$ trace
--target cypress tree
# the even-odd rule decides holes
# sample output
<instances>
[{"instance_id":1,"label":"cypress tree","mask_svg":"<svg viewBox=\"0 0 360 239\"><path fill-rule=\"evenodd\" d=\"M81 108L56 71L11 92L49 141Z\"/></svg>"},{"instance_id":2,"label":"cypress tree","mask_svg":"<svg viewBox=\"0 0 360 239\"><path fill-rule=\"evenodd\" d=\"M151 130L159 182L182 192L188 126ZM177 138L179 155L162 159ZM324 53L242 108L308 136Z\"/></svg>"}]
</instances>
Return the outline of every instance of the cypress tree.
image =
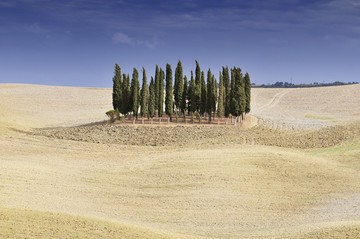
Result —
<instances>
[{"instance_id":1,"label":"cypress tree","mask_svg":"<svg viewBox=\"0 0 360 239\"><path fill-rule=\"evenodd\" d=\"M223 77L221 71L219 73L219 91L218 102L218 106L217 113L218 117L222 117L224 113L224 92L223 81Z\"/></svg>"},{"instance_id":2,"label":"cypress tree","mask_svg":"<svg viewBox=\"0 0 360 239\"><path fill-rule=\"evenodd\" d=\"M182 97L181 108L181 112L185 112L183 113L186 114L187 104L188 89L188 85L187 78L185 75L184 79L183 88Z\"/></svg>"},{"instance_id":3,"label":"cypress tree","mask_svg":"<svg viewBox=\"0 0 360 239\"><path fill-rule=\"evenodd\" d=\"M143 117L147 114L148 110L148 94L149 96L148 88L146 72L145 68L144 67L142 68L143 74L142 84L141 93L141 107L140 111L141 117Z\"/></svg>"},{"instance_id":4,"label":"cypress tree","mask_svg":"<svg viewBox=\"0 0 360 239\"><path fill-rule=\"evenodd\" d=\"M196 110L196 87L193 75L193 71L191 71L191 79L189 85L188 97L189 101L189 112L195 112Z\"/></svg>"},{"instance_id":5,"label":"cypress tree","mask_svg":"<svg viewBox=\"0 0 360 239\"><path fill-rule=\"evenodd\" d=\"M175 78L174 93L175 105L178 111L179 109L181 110L182 99L183 91L183 70L182 65L180 59L179 61L175 71Z\"/></svg>"},{"instance_id":6,"label":"cypress tree","mask_svg":"<svg viewBox=\"0 0 360 239\"><path fill-rule=\"evenodd\" d=\"M207 98L207 90L205 82L204 72L202 70L201 75L201 97L200 114L204 115L203 114L206 112Z\"/></svg>"},{"instance_id":7,"label":"cypress tree","mask_svg":"<svg viewBox=\"0 0 360 239\"><path fill-rule=\"evenodd\" d=\"M149 118L153 118L155 114L155 86L153 77L151 77L151 81L149 87L149 96L148 111L148 115L151 117Z\"/></svg>"},{"instance_id":8,"label":"cypress tree","mask_svg":"<svg viewBox=\"0 0 360 239\"><path fill-rule=\"evenodd\" d=\"M132 110L134 117L138 118L139 101L140 96L139 93L139 87L138 72L136 68L134 67L132 79L131 89L132 93Z\"/></svg>"},{"instance_id":9,"label":"cypress tree","mask_svg":"<svg viewBox=\"0 0 360 239\"><path fill-rule=\"evenodd\" d=\"M158 113L159 117L162 117L163 113L164 96L164 72L160 67L159 80L159 96L158 109Z\"/></svg>"},{"instance_id":10,"label":"cypress tree","mask_svg":"<svg viewBox=\"0 0 360 239\"><path fill-rule=\"evenodd\" d=\"M245 80L242 73L240 68L237 68L237 71L240 78L240 99L239 97L240 104L241 110L240 108L241 113L240 113L243 119L243 114L245 113L246 107L246 99L245 84Z\"/></svg>"},{"instance_id":11,"label":"cypress tree","mask_svg":"<svg viewBox=\"0 0 360 239\"><path fill-rule=\"evenodd\" d=\"M123 82L121 88L122 86L122 97L120 109L120 114L121 112L124 116L125 115L129 112L128 109L129 100L130 94L130 81L129 83L126 74L123 74Z\"/></svg>"},{"instance_id":12,"label":"cypress tree","mask_svg":"<svg viewBox=\"0 0 360 239\"><path fill-rule=\"evenodd\" d=\"M194 61L196 62L195 77L195 92L194 92L196 97L195 98L195 110L199 112L200 111L201 99L201 72L200 67L198 61Z\"/></svg>"},{"instance_id":13,"label":"cypress tree","mask_svg":"<svg viewBox=\"0 0 360 239\"><path fill-rule=\"evenodd\" d=\"M232 99L236 96L234 96L235 86L235 74L236 69L235 67L230 69L231 73L230 91L230 111L229 111L234 117L236 113L235 114L235 109L236 105L234 104L237 102Z\"/></svg>"},{"instance_id":14,"label":"cypress tree","mask_svg":"<svg viewBox=\"0 0 360 239\"><path fill-rule=\"evenodd\" d=\"M232 94L232 105L233 109L232 110L232 114L237 117L242 115L244 111L246 103L245 95L245 91L242 74L240 68L235 68L232 70L234 77L233 75L234 80ZM236 120L235 123L236 125Z\"/></svg>"},{"instance_id":15,"label":"cypress tree","mask_svg":"<svg viewBox=\"0 0 360 239\"><path fill-rule=\"evenodd\" d=\"M249 72L246 72L244 80L245 80L245 90L246 100L245 113L249 113L251 108L250 106L251 98L251 84L250 77L248 73Z\"/></svg>"},{"instance_id":16,"label":"cypress tree","mask_svg":"<svg viewBox=\"0 0 360 239\"><path fill-rule=\"evenodd\" d=\"M214 113L214 119L215 117L216 108L217 98L217 81L214 76L213 74L212 77L212 85L213 83L212 91L213 89L212 94L212 110Z\"/></svg>"},{"instance_id":17,"label":"cypress tree","mask_svg":"<svg viewBox=\"0 0 360 239\"><path fill-rule=\"evenodd\" d=\"M212 74L210 69L209 68L207 75L207 99L206 110L209 116L209 122L211 122L212 103L213 91L212 78Z\"/></svg>"},{"instance_id":18,"label":"cypress tree","mask_svg":"<svg viewBox=\"0 0 360 239\"><path fill-rule=\"evenodd\" d=\"M229 117L230 111L230 90L231 90L230 86L230 82L229 71L228 67L223 67L223 77L224 95L224 109L225 117Z\"/></svg>"},{"instance_id":19,"label":"cypress tree","mask_svg":"<svg viewBox=\"0 0 360 239\"><path fill-rule=\"evenodd\" d=\"M172 74L172 70L170 65L168 63L166 66L166 93L165 104L166 114L170 117L170 121L172 121L173 107L173 87Z\"/></svg>"},{"instance_id":20,"label":"cypress tree","mask_svg":"<svg viewBox=\"0 0 360 239\"><path fill-rule=\"evenodd\" d=\"M160 74L158 65L156 65L155 74L155 84L154 88L155 92L154 91L155 95L155 110L158 110L159 104L160 85Z\"/></svg>"},{"instance_id":21,"label":"cypress tree","mask_svg":"<svg viewBox=\"0 0 360 239\"><path fill-rule=\"evenodd\" d=\"M122 83L121 70L118 64L115 64L115 70L113 80L113 85L112 102L114 110L121 110L122 94L122 87L121 89Z\"/></svg>"},{"instance_id":22,"label":"cypress tree","mask_svg":"<svg viewBox=\"0 0 360 239\"><path fill-rule=\"evenodd\" d=\"M127 99L128 103L127 108L127 113L132 112L133 103L132 100L132 93L131 88L130 77L128 73L126 78L127 86L127 91L126 89L127 95Z\"/></svg>"}]
</instances>

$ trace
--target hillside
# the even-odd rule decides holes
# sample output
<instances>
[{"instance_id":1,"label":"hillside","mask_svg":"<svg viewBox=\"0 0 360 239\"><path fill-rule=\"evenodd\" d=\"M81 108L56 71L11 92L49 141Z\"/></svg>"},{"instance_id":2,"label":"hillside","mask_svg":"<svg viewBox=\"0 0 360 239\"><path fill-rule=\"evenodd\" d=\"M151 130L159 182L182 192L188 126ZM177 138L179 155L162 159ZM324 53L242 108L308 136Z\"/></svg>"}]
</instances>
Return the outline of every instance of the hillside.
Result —
<instances>
[{"instance_id":1,"label":"hillside","mask_svg":"<svg viewBox=\"0 0 360 239\"><path fill-rule=\"evenodd\" d=\"M256 119L259 124L250 128L206 126L174 126L108 125L104 124L77 126L106 120L105 112L111 108L111 89L103 89L10 84L0 84L0 238L47 238L51 237L126 238L325 238L357 237L360 232L360 139L359 130L360 110L359 85L305 89L253 89L251 118Z\"/></svg>"}]
</instances>

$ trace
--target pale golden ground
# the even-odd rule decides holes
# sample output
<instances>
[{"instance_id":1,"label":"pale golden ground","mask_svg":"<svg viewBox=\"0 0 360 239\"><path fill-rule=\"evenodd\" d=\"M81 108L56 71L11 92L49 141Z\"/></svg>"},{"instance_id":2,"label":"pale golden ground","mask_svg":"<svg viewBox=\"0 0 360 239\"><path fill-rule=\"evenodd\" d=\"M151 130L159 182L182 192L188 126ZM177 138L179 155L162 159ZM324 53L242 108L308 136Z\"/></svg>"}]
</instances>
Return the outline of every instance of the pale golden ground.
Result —
<instances>
[{"instance_id":1,"label":"pale golden ground","mask_svg":"<svg viewBox=\"0 0 360 239\"><path fill-rule=\"evenodd\" d=\"M29 131L34 128L71 126L105 119L104 111L111 108L111 90L23 85L0 85L0 129L2 133L0 140L0 237L17 238L70 238L96 237L111 238L177 238L200 237L229 238L317 238L340 238L348 235L350 239L359 236L360 220L360 137L349 140L331 148L305 150L257 145L246 145L228 142L212 144L152 147L82 142L57 139L23 133L19 130ZM279 93L272 89L253 89L254 111L266 119L256 107L274 99L270 96ZM339 119L340 114L328 113L324 108L312 106L298 121L303 125L309 124L307 120L324 121L317 118L305 116L308 114ZM354 104L352 109L342 113L347 122L355 122L360 116L354 116L358 106ZM304 91L317 89L296 89L291 93L305 101L314 96ZM357 91L358 85L327 89L339 94ZM283 95L274 108L285 105L284 99L289 96ZM291 114L297 119L296 110L296 106ZM293 121L283 117L288 125Z\"/></svg>"}]
</instances>

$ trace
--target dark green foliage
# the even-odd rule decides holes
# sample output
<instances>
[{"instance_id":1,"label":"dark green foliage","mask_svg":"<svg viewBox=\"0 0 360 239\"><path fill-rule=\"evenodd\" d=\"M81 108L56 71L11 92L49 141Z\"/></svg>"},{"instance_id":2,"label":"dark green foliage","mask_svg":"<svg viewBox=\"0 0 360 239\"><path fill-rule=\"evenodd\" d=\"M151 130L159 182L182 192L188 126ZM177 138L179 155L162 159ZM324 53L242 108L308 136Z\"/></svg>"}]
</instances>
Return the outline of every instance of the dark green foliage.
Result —
<instances>
[{"instance_id":1,"label":"dark green foliage","mask_svg":"<svg viewBox=\"0 0 360 239\"><path fill-rule=\"evenodd\" d=\"M214 118L215 116L216 109L217 97L217 82L213 74L212 77L212 86L213 84L212 91L213 89L212 94L212 110L214 113Z\"/></svg>"},{"instance_id":2,"label":"dark green foliage","mask_svg":"<svg viewBox=\"0 0 360 239\"><path fill-rule=\"evenodd\" d=\"M175 71L175 76L174 95L175 105L177 109L177 110L181 109L182 100L183 92L183 70L182 65L180 59L179 61Z\"/></svg>"},{"instance_id":3,"label":"dark green foliage","mask_svg":"<svg viewBox=\"0 0 360 239\"><path fill-rule=\"evenodd\" d=\"M235 67L232 69L230 69L231 73L230 91L230 111L229 111L234 117L235 115L234 111L236 106L236 104L235 106L236 100L234 102L233 98L235 97L234 94L235 86L234 88L235 84L235 72L236 68Z\"/></svg>"},{"instance_id":4,"label":"dark green foliage","mask_svg":"<svg viewBox=\"0 0 360 239\"><path fill-rule=\"evenodd\" d=\"M194 61L196 62L195 77L195 91L194 89L195 96L194 100L195 104L194 106L195 108L194 112L197 111L199 112L200 111L201 99L201 72L200 67L198 61Z\"/></svg>"},{"instance_id":5,"label":"dark green foliage","mask_svg":"<svg viewBox=\"0 0 360 239\"><path fill-rule=\"evenodd\" d=\"M126 114L132 111L132 97L131 86L129 73L126 78L126 90L127 98L126 96L127 101L124 101L124 107L125 109L126 107ZM126 104L127 102L127 105L125 105Z\"/></svg>"},{"instance_id":6,"label":"dark green foliage","mask_svg":"<svg viewBox=\"0 0 360 239\"><path fill-rule=\"evenodd\" d=\"M160 73L158 65L156 65L155 76L155 87L154 85L155 93L154 91L155 95L155 110L158 110L159 104L160 87Z\"/></svg>"},{"instance_id":7,"label":"dark green foliage","mask_svg":"<svg viewBox=\"0 0 360 239\"><path fill-rule=\"evenodd\" d=\"M225 117L229 117L230 111L230 82L229 71L228 67L223 67L223 77L224 95L224 109Z\"/></svg>"},{"instance_id":8,"label":"dark green foliage","mask_svg":"<svg viewBox=\"0 0 360 239\"><path fill-rule=\"evenodd\" d=\"M213 98L212 100L213 94L213 84L212 80L213 80L211 71L209 68L207 75L207 99L206 110L209 116L209 121L211 121L212 104Z\"/></svg>"},{"instance_id":9,"label":"dark green foliage","mask_svg":"<svg viewBox=\"0 0 360 239\"><path fill-rule=\"evenodd\" d=\"M185 112L187 108L187 104L188 88L188 83L186 75L184 78L183 88L182 97L181 107L179 108L181 108L181 112Z\"/></svg>"},{"instance_id":10,"label":"dark green foliage","mask_svg":"<svg viewBox=\"0 0 360 239\"><path fill-rule=\"evenodd\" d=\"M138 112L140 101L139 87L138 72L136 68L134 68L133 73L131 85L132 104L132 110L134 117L138 118Z\"/></svg>"},{"instance_id":11,"label":"dark green foliage","mask_svg":"<svg viewBox=\"0 0 360 239\"><path fill-rule=\"evenodd\" d=\"M191 123L194 123L194 112L191 112Z\"/></svg>"},{"instance_id":12,"label":"dark green foliage","mask_svg":"<svg viewBox=\"0 0 360 239\"><path fill-rule=\"evenodd\" d=\"M233 82L232 98L231 102L232 108L232 115L237 116L235 117L241 116L245 109L246 102L245 95L244 82L240 68L234 68L232 71L234 84Z\"/></svg>"},{"instance_id":13,"label":"dark green foliage","mask_svg":"<svg viewBox=\"0 0 360 239\"><path fill-rule=\"evenodd\" d=\"M199 112L198 111L197 115L199 122L200 125L201 123L201 116Z\"/></svg>"},{"instance_id":14,"label":"dark green foliage","mask_svg":"<svg viewBox=\"0 0 360 239\"><path fill-rule=\"evenodd\" d=\"M249 113L251 109L250 103L251 101L251 84L250 77L247 71L244 78L245 84L245 90L246 100L245 113Z\"/></svg>"},{"instance_id":15,"label":"dark green foliage","mask_svg":"<svg viewBox=\"0 0 360 239\"><path fill-rule=\"evenodd\" d=\"M191 79L189 84L188 97L189 103L188 101L189 112L195 112L196 110L196 87L193 75L193 73L191 70Z\"/></svg>"},{"instance_id":16,"label":"dark green foliage","mask_svg":"<svg viewBox=\"0 0 360 239\"><path fill-rule=\"evenodd\" d=\"M167 64L166 67L166 91L165 106L166 114L170 117L170 121L172 120L173 108L173 85L172 74L172 70L170 64Z\"/></svg>"},{"instance_id":17,"label":"dark green foliage","mask_svg":"<svg viewBox=\"0 0 360 239\"><path fill-rule=\"evenodd\" d=\"M155 86L153 77L151 77L151 80L149 88L149 95L148 112L148 116L151 118L153 118L155 114Z\"/></svg>"},{"instance_id":18,"label":"dark green foliage","mask_svg":"<svg viewBox=\"0 0 360 239\"><path fill-rule=\"evenodd\" d=\"M143 66L142 70L143 72L142 86L141 91L141 106L140 113L143 118L147 113L148 109L148 96L149 96L147 80L146 71Z\"/></svg>"},{"instance_id":19,"label":"dark green foliage","mask_svg":"<svg viewBox=\"0 0 360 239\"><path fill-rule=\"evenodd\" d=\"M128 113L128 108L130 93L130 82L127 81L127 79L126 74L123 74L122 79L123 81L121 87L122 91L121 104L119 108L120 113L121 113L124 115Z\"/></svg>"},{"instance_id":20,"label":"dark green foliage","mask_svg":"<svg viewBox=\"0 0 360 239\"><path fill-rule=\"evenodd\" d=\"M186 110L183 110L184 123L186 123Z\"/></svg>"},{"instance_id":21,"label":"dark green foliage","mask_svg":"<svg viewBox=\"0 0 360 239\"><path fill-rule=\"evenodd\" d=\"M177 111L175 112L176 116L176 123L178 123L178 115Z\"/></svg>"},{"instance_id":22,"label":"dark green foliage","mask_svg":"<svg viewBox=\"0 0 360 239\"><path fill-rule=\"evenodd\" d=\"M159 96L158 109L158 113L159 117L162 117L163 113L164 95L164 72L160 67L159 80Z\"/></svg>"},{"instance_id":23,"label":"dark green foliage","mask_svg":"<svg viewBox=\"0 0 360 239\"><path fill-rule=\"evenodd\" d=\"M115 74L113 78L113 85L112 102L114 110L118 109L119 110L121 109L122 95L122 87L121 89L122 83L121 70L118 64L115 64Z\"/></svg>"},{"instance_id":24,"label":"dark green foliage","mask_svg":"<svg viewBox=\"0 0 360 239\"><path fill-rule=\"evenodd\" d=\"M201 75L201 97L200 114L204 115L203 114L206 112L207 100L207 90L205 82L204 72L202 70Z\"/></svg>"},{"instance_id":25,"label":"dark green foliage","mask_svg":"<svg viewBox=\"0 0 360 239\"><path fill-rule=\"evenodd\" d=\"M222 117L224 113L224 92L223 81L223 77L221 72L219 72L219 89L218 104L217 113L218 117Z\"/></svg>"}]
</instances>

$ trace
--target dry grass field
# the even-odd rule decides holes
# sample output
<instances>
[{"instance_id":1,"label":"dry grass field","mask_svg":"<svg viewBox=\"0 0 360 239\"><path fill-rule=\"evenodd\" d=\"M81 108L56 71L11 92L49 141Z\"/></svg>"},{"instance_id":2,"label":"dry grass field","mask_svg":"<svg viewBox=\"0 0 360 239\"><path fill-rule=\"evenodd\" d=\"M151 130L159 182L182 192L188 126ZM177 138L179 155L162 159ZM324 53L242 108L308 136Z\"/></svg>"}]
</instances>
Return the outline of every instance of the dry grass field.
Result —
<instances>
[{"instance_id":1,"label":"dry grass field","mask_svg":"<svg viewBox=\"0 0 360 239\"><path fill-rule=\"evenodd\" d=\"M110 125L103 123L79 126L106 120L105 112L111 108L111 89L102 89L10 84L0 84L0 238L360 238L360 96L360 85L303 89L252 89L252 113L244 124L251 127L181 125L146 126L138 125Z\"/></svg>"}]
</instances>

